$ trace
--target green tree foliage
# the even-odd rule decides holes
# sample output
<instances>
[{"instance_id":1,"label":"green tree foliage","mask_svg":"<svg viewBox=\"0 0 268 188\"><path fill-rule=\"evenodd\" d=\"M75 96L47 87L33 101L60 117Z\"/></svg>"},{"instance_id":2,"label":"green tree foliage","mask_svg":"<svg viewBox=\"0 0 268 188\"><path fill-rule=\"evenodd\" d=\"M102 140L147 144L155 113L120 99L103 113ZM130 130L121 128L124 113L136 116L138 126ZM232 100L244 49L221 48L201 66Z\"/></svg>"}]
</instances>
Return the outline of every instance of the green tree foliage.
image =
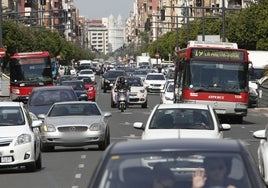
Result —
<instances>
[{"instance_id":1,"label":"green tree foliage","mask_svg":"<svg viewBox=\"0 0 268 188\"><path fill-rule=\"evenodd\" d=\"M268 13L268 0L260 0L257 4L253 3L247 8L243 8L240 12L237 10L230 10L226 9L224 22L225 28L225 35L226 41L232 42L236 42L238 44L239 48L243 48L249 50L268 50L268 21L267 17ZM215 17L208 15L203 19L196 19L185 24L179 27L178 31L174 30L158 38L157 42L155 41L151 44L148 47L151 56L153 57L157 45L161 58L168 59L168 54L172 54L176 46L180 48L183 48L187 46L187 41L192 40L196 40L198 35L203 35L203 31L205 35L218 35L223 36L223 19L222 15Z\"/></svg>"},{"instance_id":2,"label":"green tree foliage","mask_svg":"<svg viewBox=\"0 0 268 188\"><path fill-rule=\"evenodd\" d=\"M29 27L19 24L17 24L10 20L4 20L2 29L3 31L3 46L6 50L6 56L4 61L7 62L9 57L15 53L18 52L44 51L48 51L51 55L52 58L61 55L61 60L65 62L70 63L72 59L93 59L94 55L88 50L83 49L77 46L73 43L67 41L60 36L59 33L43 27Z\"/></svg>"}]
</instances>

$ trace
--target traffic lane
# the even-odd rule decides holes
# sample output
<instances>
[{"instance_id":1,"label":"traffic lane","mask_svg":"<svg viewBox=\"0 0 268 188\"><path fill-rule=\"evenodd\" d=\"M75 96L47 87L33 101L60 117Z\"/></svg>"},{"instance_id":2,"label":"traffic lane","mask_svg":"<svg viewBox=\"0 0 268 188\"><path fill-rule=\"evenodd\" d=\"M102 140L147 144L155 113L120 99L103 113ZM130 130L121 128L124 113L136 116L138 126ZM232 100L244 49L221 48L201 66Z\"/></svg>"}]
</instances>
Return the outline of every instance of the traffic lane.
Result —
<instances>
[{"instance_id":1,"label":"traffic lane","mask_svg":"<svg viewBox=\"0 0 268 188\"><path fill-rule=\"evenodd\" d=\"M1 187L12 188L16 188L27 187L31 188L35 187L42 188L70 188L74 187L79 188L86 187L96 165L102 155L103 151L98 151L96 146L90 146L88 147L64 148L57 148L57 151L44 153L43 152L42 157L43 166L42 170L30 173L25 172L24 168L18 169L0 169L0 175Z\"/></svg>"}]
</instances>

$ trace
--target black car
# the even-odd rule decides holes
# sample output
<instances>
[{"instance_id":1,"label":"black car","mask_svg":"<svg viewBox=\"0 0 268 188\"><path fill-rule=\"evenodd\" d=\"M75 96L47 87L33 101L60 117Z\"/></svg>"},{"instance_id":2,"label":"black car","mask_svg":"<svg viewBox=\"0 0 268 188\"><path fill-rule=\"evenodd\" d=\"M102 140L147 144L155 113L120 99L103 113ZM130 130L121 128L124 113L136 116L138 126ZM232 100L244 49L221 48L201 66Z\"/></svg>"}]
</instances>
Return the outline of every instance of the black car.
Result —
<instances>
[{"instance_id":1,"label":"black car","mask_svg":"<svg viewBox=\"0 0 268 188\"><path fill-rule=\"evenodd\" d=\"M80 101L83 100L87 101L88 99L87 89L86 89L83 81L81 80L71 80L67 81L63 81L62 84L62 85L67 86L71 86L75 92L77 96Z\"/></svg>"},{"instance_id":2,"label":"black car","mask_svg":"<svg viewBox=\"0 0 268 188\"><path fill-rule=\"evenodd\" d=\"M103 92L105 93L108 91L106 90L111 90L112 87L115 82L117 77L120 76L126 76L126 74L124 70L110 70L106 72L103 76Z\"/></svg>"},{"instance_id":3,"label":"black car","mask_svg":"<svg viewBox=\"0 0 268 188\"><path fill-rule=\"evenodd\" d=\"M144 188L153 187L153 184L161 184L161 187L181 187L186 188L194 187L198 181L202 181L203 185L198 187L227 187L232 186L238 188L265 188L265 184L260 175L255 162L249 152L244 142L239 140L199 139L166 139L156 140L134 140L115 142L108 147L96 168L89 184L88 188L112 188L116 187L133 188ZM223 180L216 184L212 186L213 178Z\"/></svg>"}]
</instances>

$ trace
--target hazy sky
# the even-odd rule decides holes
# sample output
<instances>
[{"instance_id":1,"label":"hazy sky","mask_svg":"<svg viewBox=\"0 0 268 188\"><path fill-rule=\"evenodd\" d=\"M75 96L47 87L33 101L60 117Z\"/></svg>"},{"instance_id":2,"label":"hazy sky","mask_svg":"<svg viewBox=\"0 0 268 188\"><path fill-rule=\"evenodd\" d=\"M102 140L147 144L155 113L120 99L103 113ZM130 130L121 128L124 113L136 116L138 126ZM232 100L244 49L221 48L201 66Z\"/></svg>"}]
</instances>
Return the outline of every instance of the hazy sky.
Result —
<instances>
[{"instance_id":1,"label":"hazy sky","mask_svg":"<svg viewBox=\"0 0 268 188\"><path fill-rule=\"evenodd\" d=\"M79 10L79 14L80 16L84 16L89 19L100 19L103 17L108 17L112 14L116 19L120 14L123 19L126 19L129 15L130 11L133 11L133 4L136 0L74 0L74 4Z\"/></svg>"}]
</instances>

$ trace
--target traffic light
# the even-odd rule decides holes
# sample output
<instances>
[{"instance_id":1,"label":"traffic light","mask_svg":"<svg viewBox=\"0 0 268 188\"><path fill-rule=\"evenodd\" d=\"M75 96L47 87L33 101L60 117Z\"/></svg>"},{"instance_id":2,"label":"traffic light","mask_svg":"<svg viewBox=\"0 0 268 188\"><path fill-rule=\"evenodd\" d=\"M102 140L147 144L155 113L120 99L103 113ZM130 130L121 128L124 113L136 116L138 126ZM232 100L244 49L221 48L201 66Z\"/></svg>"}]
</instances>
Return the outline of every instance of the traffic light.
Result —
<instances>
[{"instance_id":1,"label":"traffic light","mask_svg":"<svg viewBox=\"0 0 268 188\"><path fill-rule=\"evenodd\" d=\"M40 0L40 4L42 5L46 5L46 0Z\"/></svg>"},{"instance_id":2,"label":"traffic light","mask_svg":"<svg viewBox=\"0 0 268 188\"><path fill-rule=\"evenodd\" d=\"M161 9L160 11L161 15L161 21L164 21L165 19L165 9Z\"/></svg>"}]
</instances>

